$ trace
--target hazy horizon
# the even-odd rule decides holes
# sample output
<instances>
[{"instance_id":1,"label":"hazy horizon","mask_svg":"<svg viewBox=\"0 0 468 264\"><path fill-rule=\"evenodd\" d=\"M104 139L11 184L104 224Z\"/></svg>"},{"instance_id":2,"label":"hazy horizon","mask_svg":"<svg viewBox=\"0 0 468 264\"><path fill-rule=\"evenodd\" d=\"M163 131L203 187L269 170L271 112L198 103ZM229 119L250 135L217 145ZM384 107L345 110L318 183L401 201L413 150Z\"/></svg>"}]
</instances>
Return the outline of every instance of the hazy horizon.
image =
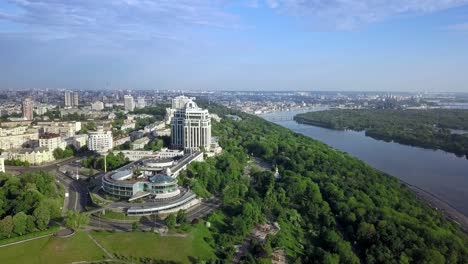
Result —
<instances>
[{"instance_id":1,"label":"hazy horizon","mask_svg":"<svg viewBox=\"0 0 468 264\"><path fill-rule=\"evenodd\" d=\"M437 92L467 92L468 46L468 0L428 1L411 0L405 1L290 1L276 0L254 1L181 0L175 1L125 0L110 1L0 0L0 89L50 89L173 90L198 91L207 90L314 91Z\"/></svg>"}]
</instances>

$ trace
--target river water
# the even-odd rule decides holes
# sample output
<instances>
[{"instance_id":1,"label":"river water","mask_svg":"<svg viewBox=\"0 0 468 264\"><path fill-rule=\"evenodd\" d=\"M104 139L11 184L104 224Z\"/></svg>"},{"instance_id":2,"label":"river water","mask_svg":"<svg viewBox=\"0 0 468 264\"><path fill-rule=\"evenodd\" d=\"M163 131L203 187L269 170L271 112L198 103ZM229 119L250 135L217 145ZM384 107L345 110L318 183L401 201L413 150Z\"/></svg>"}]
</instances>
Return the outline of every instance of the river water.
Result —
<instances>
[{"instance_id":1,"label":"river water","mask_svg":"<svg viewBox=\"0 0 468 264\"><path fill-rule=\"evenodd\" d=\"M381 141L365 136L364 132L334 130L308 125L299 124L290 119L299 111L280 112L265 114L262 117L289 129L325 143L358 158L377 169L387 173L431 193L454 207L468 217L468 159L458 157L453 154L438 150L437 151L402 145L397 143Z\"/></svg>"}]
</instances>

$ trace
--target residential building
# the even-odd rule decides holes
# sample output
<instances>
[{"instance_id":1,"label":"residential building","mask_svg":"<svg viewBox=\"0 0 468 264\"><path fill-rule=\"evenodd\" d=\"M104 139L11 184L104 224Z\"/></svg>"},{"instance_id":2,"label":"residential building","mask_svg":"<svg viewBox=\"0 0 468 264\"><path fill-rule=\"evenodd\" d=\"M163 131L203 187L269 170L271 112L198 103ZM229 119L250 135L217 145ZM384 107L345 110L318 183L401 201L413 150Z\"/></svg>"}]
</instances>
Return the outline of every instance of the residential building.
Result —
<instances>
[{"instance_id":1,"label":"residential building","mask_svg":"<svg viewBox=\"0 0 468 264\"><path fill-rule=\"evenodd\" d=\"M142 108L146 107L146 105L145 98L140 96L140 97L137 98L137 103L136 107L138 108Z\"/></svg>"},{"instance_id":2,"label":"residential building","mask_svg":"<svg viewBox=\"0 0 468 264\"><path fill-rule=\"evenodd\" d=\"M145 137L138 139L132 142L131 145L131 149L134 150L143 149L145 145L149 143L149 138Z\"/></svg>"},{"instance_id":3,"label":"residential building","mask_svg":"<svg viewBox=\"0 0 468 264\"><path fill-rule=\"evenodd\" d=\"M73 92L72 96L72 100L73 106L78 106L79 104L79 97L78 92Z\"/></svg>"},{"instance_id":4,"label":"residential building","mask_svg":"<svg viewBox=\"0 0 468 264\"><path fill-rule=\"evenodd\" d=\"M52 151L58 148L63 149L61 150L65 149L65 148L67 144L66 143L59 134L46 133L48 134L44 134L39 137L39 147L45 147Z\"/></svg>"},{"instance_id":5,"label":"residential building","mask_svg":"<svg viewBox=\"0 0 468 264\"><path fill-rule=\"evenodd\" d=\"M125 95L124 98L124 109L127 111L134 111L135 107L135 105L134 98L130 95Z\"/></svg>"},{"instance_id":6,"label":"residential building","mask_svg":"<svg viewBox=\"0 0 468 264\"><path fill-rule=\"evenodd\" d=\"M50 133L54 134L58 134L63 137L71 137L73 136L80 131L82 126L80 121L71 121L69 122L38 122L37 124L39 127L40 132L44 134Z\"/></svg>"},{"instance_id":7,"label":"residential building","mask_svg":"<svg viewBox=\"0 0 468 264\"><path fill-rule=\"evenodd\" d=\"M136 123L132 121L134 120L125 119L123 122L122 126L120 128L121 130L134 129L135 129Z\"/></svg>"},{"instance_id":8,"label":"residential building","mask_svg":"<svg viewBox=\"0 0 468 264\"><path fill-rule=\"evenodd\" d=\"M69 91L65 91L64 96L64 106L68 107L72 106L72 93Z\"/></svg>"},{"instance_id":9,"label":"residential building","mask_svg":"<svg viewBox=\"0 0 468 264\"><path fill-rule=\"evenodd\" d=\"M110 131L104 131L104 129L101 125L100 127L98 127L96 131L92 131L88 133L88 146L89 150L98 152L99 153L104 153L113 149L113 143L112 132Z\"/></svg>"},{"instance_id":10,"label":"residential building","mask_svg":"<svg viewBox=\"0 0 468 264\"><path fill-rule=\"evenodd\" d=\"M38 129L34 128L29 128L25 126L20 126L18 127L4 128L0 128L0 149L7 150L19 148L26 144L33 145L37 144L37 142L39 135Z\"/></svg>"},{"instance_id":11,"label":"residential building","mask_svg":"<svg viewBox=\"0 0 468 264\"><path fill-rule=\"evenodd\" d=\"M172 120L171 129L171 141L173 148L180 148L189 151L198 151L202 147L204 150L209 151L211 146L211 119L208 110L198 107L196 103L191 100L189 100L183 108L177 109Z\"/></svg>"},{"instance_id":12,"label":"residential building","mask_svg":"<svg viewBox=\"0 0 468 264\"><path fill-rule=\"evenodd\" d=\"M131 141L131 140L130 136L126 136L126 137L116 139L115 138L113 143L114 147L119 146L127 142Z\"/></svg>"},{"instance_id":13,"label":"residential building","mask_svg":"<svg viewBox=\"0 0 468 264\"><path fill-rule=\"evenodd\" d=\"M78 106L79 104L79 96L78 92L65 91L64 94L64 106L67 107Z\"/></svg>"},{"instance_id":14,"label":"residential building","mask_svg":"<svg viewBox=\"0 0 468 264\"><path fill-rule=\"evenodd\" d=\"M23 100L22 104L22 108L23 118L26 120L32 120L33 118L33 101L31 97L27 97Z\"/></svg>"},{"instance_id":15,"label":"residential building","mask_svg":"<svg viewBox=\"0 0 468 264\"><path fill-rule=\"evenodd\" d=\"M104 109L104 105L103 102L99 101L95 101L97 102L93 102L91 105L91 109L95 111L102 111Z\"/></svg>"},{"instance_id":16,"label":"residential building","mask_svg":"<svg viewBox=\"0 0 468 264\"><path fill-rule=\"evenodd\" d=\"M79 149L87 145L88 141L88 135L81 134L79 135L74 135L76 136L66 138L65 140L67 144L67 145L71 145L75 147L75 149Z\"/></svg>"},{"instance_id":17,"label":"residential building","mask_svg":"<svg viewBox=\"0 0 468 264\"><path fill-rule=\"evenodd\" d=\"M7 153L8 157L8 159L14 159L19 160L30 163L30 164L35 165L39 165L48 162L54 161L55 159L53 155L53 150L49 150L47 147L41 147L37 148L28 148L18 149L12 150Z\"/></svg>"}]
</instances>

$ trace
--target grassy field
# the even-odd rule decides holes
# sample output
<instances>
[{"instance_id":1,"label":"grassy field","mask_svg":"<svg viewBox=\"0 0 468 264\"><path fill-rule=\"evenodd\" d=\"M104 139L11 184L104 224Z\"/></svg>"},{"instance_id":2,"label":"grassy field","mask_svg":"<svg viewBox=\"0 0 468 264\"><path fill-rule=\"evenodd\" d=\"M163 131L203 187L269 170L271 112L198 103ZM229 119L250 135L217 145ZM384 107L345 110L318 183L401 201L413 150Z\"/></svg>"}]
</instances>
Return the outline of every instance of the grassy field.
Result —
<instances>
[{"instance_id":1,"label":"grassy field","mask_svg":"<svg viewBox=\"0 0 468 264\"><path fill-rule=\"evenodd\" d=\"M96 260L100 260L105 258L105 254L91 241L85 232L79 232L72 237L66 238L48 237L35 240L11 246L0 248L0 263L4 264L15 263L26 263L31 264L40 263L55 264L70 263L76 261L81 261L85 260L89 261Z\"/></svg>"},{"instance_id":2,"label":"grassy field","mask_svg":"<svg viewBox=\"0 0 468 264\"><path fill-rule=\"evenodd\" d=\"M138 264L141 257L145 257L160 260L169 260L184 263L191 263L191 260L199 259L203 260L212 258L214 256L211 248L204 239L209 238L210 234L208 230L203 224L199 224L188 233L183 235L173 236L161 236L157 234L148 232L121 232L91 231L90 235L109 252L113 255L119 258L124 258ZM88 236L84 231L80 231L76 234L68 238L47 237L11 246L0 248L0 263L4 264L17 263L39 264L46 263L69 263L77 261L98 261L108 258L105 254Z\"/></svg>"},{"instance_id":3,"label":"grassy field","mask_svg":"<svg viewBox=\"0 0 468 264\"><path fill-rule=\"evenodd\" d=\"M96 232L91 233L94 238L105 248L114 255L121 255L134 258L147 257L160 260L168 260L186 263L191 263L190 259L199 259L203 260L212 258L214 256L211 247L205 242L204 238L210 236L208 229L200 224L184 237L174 236L159 236L159 234L138 232L126 233Z\"/></svg>"}]
</instances>

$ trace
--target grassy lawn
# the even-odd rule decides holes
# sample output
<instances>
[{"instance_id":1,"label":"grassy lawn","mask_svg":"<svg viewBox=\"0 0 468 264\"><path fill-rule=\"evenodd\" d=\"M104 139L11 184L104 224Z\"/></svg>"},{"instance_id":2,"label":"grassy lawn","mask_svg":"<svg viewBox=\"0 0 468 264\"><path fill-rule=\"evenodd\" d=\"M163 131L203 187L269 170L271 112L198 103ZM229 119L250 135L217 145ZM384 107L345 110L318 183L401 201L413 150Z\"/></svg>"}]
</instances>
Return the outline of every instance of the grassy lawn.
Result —
<instances>
[{"instance_id":1,"label":"grassy lawn","mask_svg":"<svg viewBox=\"0 0 468 264\"><path fill-rule=\"evenodd\" d=\"M11 246L0 248L0 263L4 264L15 263L28 263L32 264L37 263L70 263L76 261L85 261L100 260L105 258L105 254L89 239L86 233L80 231L76 234L68 238L64 238L48 237L27 242Z\"/></svg>"},{"instance_id":2,"label":"grassy lawn","mask_svg":"<svg viewBox=\"0 0 468 264\"><path fill-rule=\"evenodd\" d=\"M214 255L211 248L203 239L210 236L208 229L201 223L195 227L186 237L168 236L161 236L157 234L146 232L117 233L107 232L92 232L92 236L104 247L113 254L122 255L129 257L147 257L162 260L168 260L186 263L190 263L190 258L199 259L211 259Z\"/></svg>"}]
</instances>

